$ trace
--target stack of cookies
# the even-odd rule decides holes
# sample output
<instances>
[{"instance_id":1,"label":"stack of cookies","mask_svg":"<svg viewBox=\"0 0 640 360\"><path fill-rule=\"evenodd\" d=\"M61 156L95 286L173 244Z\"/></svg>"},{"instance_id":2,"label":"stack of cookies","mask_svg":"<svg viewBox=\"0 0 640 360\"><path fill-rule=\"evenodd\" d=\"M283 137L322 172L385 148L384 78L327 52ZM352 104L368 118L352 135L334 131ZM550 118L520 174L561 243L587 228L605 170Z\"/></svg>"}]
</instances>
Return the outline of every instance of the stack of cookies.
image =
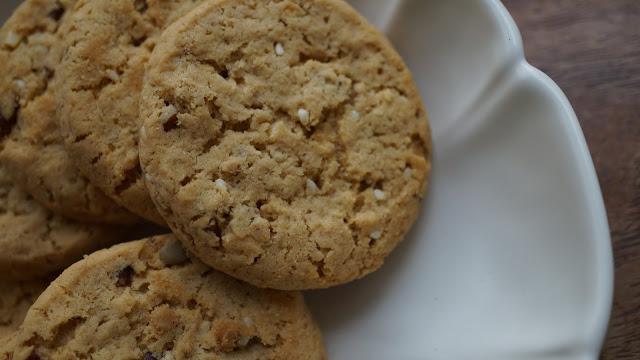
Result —
<instances>
[{"instance_id":1,"label":"stack of cookies","mask_svg":"<svg viewBox=\"0 0 640 360\"><path fill-rule=\"evenodd\" d=\"M426 113L408 69L386 39L342 0L25 0L0 31L0 251L0 359L326 359L320 332L304 304L300 290L326 288L350 282L377 270L415 221L430 173L431 145ZM157 235L136 241L145 232Z\"/></svg>"}]
</instances>

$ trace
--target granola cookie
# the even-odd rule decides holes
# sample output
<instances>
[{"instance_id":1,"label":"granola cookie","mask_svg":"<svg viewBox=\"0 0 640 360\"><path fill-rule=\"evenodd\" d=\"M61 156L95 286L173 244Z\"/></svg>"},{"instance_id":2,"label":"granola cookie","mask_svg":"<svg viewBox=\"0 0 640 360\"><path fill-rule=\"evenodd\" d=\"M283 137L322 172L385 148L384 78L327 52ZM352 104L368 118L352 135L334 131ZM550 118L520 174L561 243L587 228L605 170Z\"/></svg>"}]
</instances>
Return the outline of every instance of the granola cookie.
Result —
<instances>
[{"instance_id":1,"label":"granola cookie","mask_svg":"<svg viewBox=\"0 0 640 360\"><path fill-rule=\"evenodd\" d=\"M209 359L213 360L234 359L325 359L321 335L306 307L300 293L258 289L213 270L199 262L189 260L178 242L171 236L162 236L128 243L97 252L70 267L46 289L28 313L19 331L1 353L14 360L31 359L167 359Z\"/></svg>"},{"instance_id":2,"label":"granola cookie","mask_svg":"<svg viewBox=\"0 0 640 360\"><path fill-rule=\"evenodd\" d=\"M86 254L123 240L124 229L114 228L99 225L79 223L54 214L42 206L25 192L14 185L9 178L6 171L0 166L0 279L27 279L42 278L63 269L79 259Z\"/></svg>"},{"instance_id":3,"label":"granola cookie","mask_svg":"<svg viewBox=\"0 0 640 360\"><path fill-rule=\"evenodd\" d=\"M59 121L69 151L76 165L89 180L124 207L141 216L160 224L164 223L150 199L142 177L138 156L138 103L146 62L162 30L168 25L198 4L199 0L79 0L73 17L71 29L65 36L69 47L63 58L60 71L65 80L58 91Z\"/></svg>"},{"instance_id":4,"label":"granola cookie","mask_svg":"<svg viewBox=\"0 0 640 360\"><path fill-rule=\"evenodd\" d=\"M79 221L116 224L137 222L138 218L118 205L92 184L77 171L64 147L64 142L57 125L54 95L56 89L57 69L63 50L61 35L64 31L76 0L26 0L0 30L0 63L4 64L0 81L0 159L7 167L13 180L18 183L39 202L54 212Z\"/></svg>"},{"instance_id":5,"label":"granola cookie","mask_svg":"<svg viewBox=\"0 0 640 360\"><path fill-rule=\"evenodd\" d=\"M189 250L210 266L257 286L289 290L329 287L357 279L379 268L416 219L431 167L431 143L426 113L410 72L388 41L347 4L337 0L288 0L282 1L224 0L205 3L170 27L154 51L147 69L141 112L145 127L141 128L140 155L150 194L170 227Z\"/></svg>"}]
</instances>

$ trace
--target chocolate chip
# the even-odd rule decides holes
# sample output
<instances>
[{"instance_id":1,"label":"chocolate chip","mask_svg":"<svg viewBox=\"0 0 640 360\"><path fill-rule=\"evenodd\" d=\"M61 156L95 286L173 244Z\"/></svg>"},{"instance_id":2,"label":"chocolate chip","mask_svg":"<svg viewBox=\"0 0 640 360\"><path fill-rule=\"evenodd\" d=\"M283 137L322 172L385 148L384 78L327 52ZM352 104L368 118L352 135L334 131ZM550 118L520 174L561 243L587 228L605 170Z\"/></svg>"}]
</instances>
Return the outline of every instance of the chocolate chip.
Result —
<instances>
[{"instance_id":1,"label":"chocolate chip","mask_svg":"<svg viewBox=\"0 0 640 360\"><path fill-rule=\"evenodd\" d=\"M59 8L56 8L49 13L48 16L55 21L59 21L61 19L65 12L65 9L61 7L57 7Z\"/></svg>"},{"instance_id":2,"label":"chocolate chip","mask_svg":"<svg viewBox=\"0 0 640 360\"><path fill-rule=\"evenodd\" d=\"M10 134L14 126L17 122L17 111L15 111L13 115L8 119L6 119L1 113L0 116L0 139L4 138L5 137Z\"/></svg>"},{"instance_id":3,"label":"chocolate chip","mask_svg":"<svg viewBox=\"0 0 640 360\"><path fill-rule=\"evenodd\" d=\"M47 67L45 67L43 71L45 76L48 80L51 80L53 77L55 73L55 71Z\"/></svg>"},{"instance_id":4,"label":"chocolate chip","mask_svg":"<svg viewBox=\"0 0 640 360\"><path fill-rule=\"evenodd\" d=\"M144 43L147 39L147 37L148 36L144 35L140 37L132 37L131 43L136 47L138 47Z\"/></svg>"},{"instance_id":5,"label":"chocolate chip","mask_svg":"<svg viewBox=\"0 0 640 360\"><path fill-rule=\"evenodd\" d=\"M224 68L217 73L225 80L229 78L229 72L227 68Z\"/></svg>"},{"instance_id":6,"label":"chocolate chip","mask_svg":"<svg viewBox=\"0 0 640 360\"><path fill-rule=\"evenodd\" d=\"M31 353L27 358L26 360L41 360L40 356L35 353Z\"/></svg>"},{"instance_id":7,"label":"chocolate chip","mask_svg":"<svg viewBox=\"0 0 640 360\"><path fill-rule=\"evenodd\" d=\"M147 0L135 0L134 2L134 6L137 11L141 13L145 13L148 8L148 5L146 1Z\"/></svg>"},{"instance_id":8,"label":"chocolate chip","mask_svg":"<svg viewBox=\"0 0 640 360\"><path fill-rule=\"evenodd\" d=\"M144 355L144 356L143 360L157 360L153 355L151 352L146 352Z\"/></svg>"},{"instance_id":9,"label":"chocolate chip","mask_svg":"<svg viewBox=\"0 0 640 360\"><path fill-rule=\"evenodd\" d=\"M178 114L174 114L163 124L163 128L165 132L169 132L178 128L179 128L179 121L177 115Z\"/></svg>"},{"instance_id":10,"label":"chocolate chip","mask_svg":"<svg viewBox=\"0 0 640 360\"><path fill-rule=\"evenodd\" d=\"M130 266L128 266L119 271L116 286L120 287L131 286L132 282L132 278L134 274L134 269Z\"/></svg>"}]
</instances>

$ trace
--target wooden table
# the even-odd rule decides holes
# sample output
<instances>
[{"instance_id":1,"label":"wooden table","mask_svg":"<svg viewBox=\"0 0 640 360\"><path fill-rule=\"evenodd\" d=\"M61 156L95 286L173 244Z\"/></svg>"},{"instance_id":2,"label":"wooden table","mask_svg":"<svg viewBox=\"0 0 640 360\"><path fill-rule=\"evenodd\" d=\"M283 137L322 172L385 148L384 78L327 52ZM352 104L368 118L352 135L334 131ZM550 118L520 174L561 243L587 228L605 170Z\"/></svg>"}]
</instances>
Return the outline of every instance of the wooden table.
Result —
<instances>
[{"instance_id":1,"label":"wooden table","mask_svg":"<svg viewBox=\"0 0 640 360\"><path fill-rule=\"evenodd\" d=\"M533 64L551 76L567 94L578 115L596 166L608 214L614 248L616 277L614 308L602 359L640 359L640 0L503 0L521 29L528 59Z\"/></svg>"}]
</instances>

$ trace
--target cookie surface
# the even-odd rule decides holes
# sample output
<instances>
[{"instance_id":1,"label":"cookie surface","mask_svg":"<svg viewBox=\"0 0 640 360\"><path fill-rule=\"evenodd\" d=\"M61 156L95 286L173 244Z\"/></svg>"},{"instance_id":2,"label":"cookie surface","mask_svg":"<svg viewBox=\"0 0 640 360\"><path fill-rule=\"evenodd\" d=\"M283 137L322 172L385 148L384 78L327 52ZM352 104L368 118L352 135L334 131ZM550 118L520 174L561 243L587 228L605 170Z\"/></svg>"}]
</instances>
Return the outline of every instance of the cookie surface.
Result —
<instances>
[{"instance_id":1,"label":"cookie surface","mask_svg":"<svg viewBox=\"0 0 640 360\"><path fill-rule=\"evenodd\" d=\"M76 0L26 0L0 30L0 61L3 65L3 71L0 77L0 159L7 167L12 179L43 205L56 213L84 222L115 223L131 223L137 221L137 217L125 210L87 181L76 169L64 148L64 142L57 125L54 95L56 88L57 69L63 50L61 36Z\"/></svg>"},{"instance_id":2,"label":"cookie surface","mask_svg":"<svg viewBox=\"0 0 640 360\"><path fill-rule=\"evenodd\" d=\"M123 240L121 230L99 225L85 224L71 221L54 214L39 204L25 192L15 186L10 180L5 170L0 167L0 273L2 278L23 279L41 278L64 268L79 259L84 255Z\"/></svg>"},{"instance_id":3,"label":"cookie surface","mask_svg":"<svg viewBox=\"0 0 640 360\"><path fill-rule=\"evenodd\" d=\"M12 281L0 280L0 344L9 341L7 337L13 334L22 323L25 316L28 310L45 288L48 286L49 282L45 281L13 282Z\"/></svg>"},{"instance_id":4,"label":"cookie surface","mask_svg":"<svg viewBox=\"0 0 640 360\"><path fill-rule=\"evenodd\" d=\"M149 62L141 112L145 122L141 132L141 160L152 197L173 231L196 256L213 267L260 287L295 289L327 287L357 279L377 269L415 221L430 169L431 142L425 111L408 69L388 42L350 7L341 1L319 0L271 1L227 0L206 3L170 27Z\"/></svg>"},{"instance_id":5,"label":"cookie surface","mask_svg":"<svg viewBox=\"0 0 640 360\"><path fill-rule=\"evenodd\" d=\"M325 359L321 336L305 306L301 293L257 289L188 259L177 241L170 235L123 244L95 253L67 269L39 298L27 315L18 334L7 348L12 359L70 359L87 357L93 359L293 359Z\"/></svg>"},{"instance_id":6,"label":"cookie surface","mask_svg":"<svg viewBox=\"0 0 640 360\"><path fill-rule=\"evenodd\" d=\"M58 94L59 113L64 114L59 119L67 145L76 165L88 178L108 195L133 212L157 223L164 223L150 199L142 179L138 156L138 101L144 75L144 68L151 50L164 27L194 7L200 1L188 0L157 0L153 1L137 0L80 0L77 5L73 23L73 30L66 35L70 47L63 59L60 71L65 81Z\"/></svg>"}]
</instances>

